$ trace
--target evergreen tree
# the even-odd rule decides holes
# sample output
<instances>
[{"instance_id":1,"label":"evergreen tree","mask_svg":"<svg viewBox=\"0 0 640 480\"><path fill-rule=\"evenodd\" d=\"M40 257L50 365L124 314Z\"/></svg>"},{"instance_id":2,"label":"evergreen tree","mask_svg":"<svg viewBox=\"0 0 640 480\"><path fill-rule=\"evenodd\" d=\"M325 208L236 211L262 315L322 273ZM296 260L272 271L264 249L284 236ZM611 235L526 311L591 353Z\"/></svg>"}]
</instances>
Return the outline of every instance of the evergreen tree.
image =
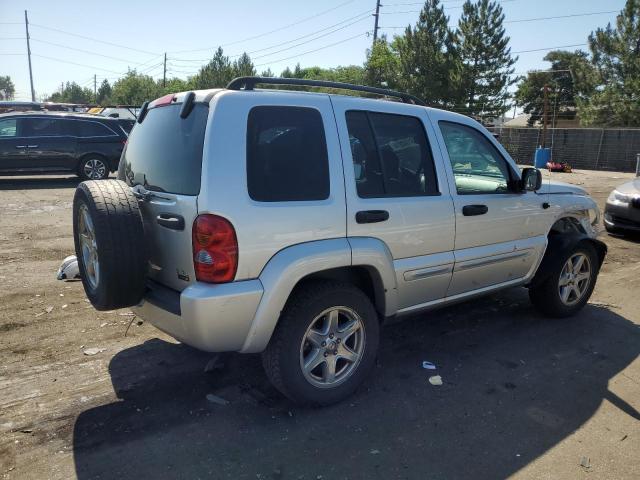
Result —
<instances>
[{"instance_id":1,"label":"evergreen tree","mask_svg":"<svg viewBox=\"0 0 640 480\"><path fill-rule=\"evenodd\" d=\"M627 0L624 8L618 16L615 29L609 23L606 28L597 30L590 35L589 44L592 55L592 61L599 74L599 87L581 112L582 122L588 125L640 127L640 0Z\"/></svg>"},{"instance_id":2,"label":"evergreen tree","mask_svg":"<svg viewBox=\"0 0 640 480\"><path fill-rule=\"evenodd\" d=\"M450 87L456 78L458 62L454 34L448 26L448 18L438 0L427 0L419 15L418 21L414 27L408 26L402 36L395 38L391 47L398 52L400 82L403 89L425 100L428 104L445 107L453 104L456 100L456 91Z\"/></svg>"},{"instance_id":3,"label":"evergreen tree","mask_svg":"<svg viewBox=\"0 0 640 480\"><path fill-rule=\"evenodd\" d=\"M495 0L480 0L476 3L467 0L463 6L463 12L459 21L456 34L462 68L462 73L459 84L462 96L462 103L458 106L469 115L482 115L499 116L508 110L507 101L509 97L507 89L518 80L511 77L517 58L512 57L508 44L510 39L505 33L503 24L504 16L502 8Z\"/></svg>"},{"instance_id":4,"label":"evergreen tree","mask_svg":"<svg viewBox=\"0 0 640 480\"><path fill-rule=\"evenodd\" d=\"M12 81L10 76L0 76L0 100L13 100L15 93L15 86Z\"/></svg>"},{"instance_id":5,"label":"evergreen tree","mask_svg":"<svg viewBox=\"0 0 640 480\"><path fill-rule=\"evenodd\" d=\"M111 86L107 79L104 79L101 84L97 91L97 100L96 98L97 103L103 105L109 102L111 96L112 90Z\"/></svg>"},{"instance_id":6,"label":"evergreen tree","mask_svg":"<svg viewBox=\"0 0 640 480\"><path fill-rule=\"evenodd\" d=\"M238 77L243 76L256 76L256 71L252 61L247 53L243 53L233 64L234 75Z\"/></svg>"},{"instance_id":7,"label":"evergreen tree","mask_svg":"<svg viewBox=\"0 0 640 480\"><path fill-rule=\"evenodd\" d=\"M220 46L216 51L213 57L207 64L200 68L199 72L190 79L190 87L196 89L221 88L226 86L234 77L235 69L227 56L225 56Z\"/></svg>"}]
</instances>

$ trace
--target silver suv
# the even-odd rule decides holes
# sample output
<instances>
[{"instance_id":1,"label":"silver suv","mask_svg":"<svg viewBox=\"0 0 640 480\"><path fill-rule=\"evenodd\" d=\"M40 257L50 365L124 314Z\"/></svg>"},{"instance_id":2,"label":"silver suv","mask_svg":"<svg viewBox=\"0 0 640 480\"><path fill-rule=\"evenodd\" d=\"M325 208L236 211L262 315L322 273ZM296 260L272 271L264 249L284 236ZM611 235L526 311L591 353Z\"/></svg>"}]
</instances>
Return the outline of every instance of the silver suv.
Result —
<instances>
[{"instance_id":1,"label":"silver suv","mask_svg":"<svg viewBox=\"0 0 640 480\"><path fill-rule=\"evenodd\" d=\"M261 353L268 377L281 392L296 402L323 405L341 400L353 392L372 368L377 351L381 325L390 319L413 314L510 287L528 286L532 301L543 313L560 318L578 313L590 296L607 247L595 238L600 215L595 202L580 188L564 184L542 184L540 172L531 168L520 169L488 131L469 117L426 107L419 99L398 92L319 81L249 77L234 80L227 88L167 95L144 106L123 153L117 180L83 182L76 191L73 214L76 249L86 294L97 309L127 308L180 341L207 352ZM257 83L349 89L383 97L379 99L297 91L253 89Z\"/></svg>"}]
</instances>

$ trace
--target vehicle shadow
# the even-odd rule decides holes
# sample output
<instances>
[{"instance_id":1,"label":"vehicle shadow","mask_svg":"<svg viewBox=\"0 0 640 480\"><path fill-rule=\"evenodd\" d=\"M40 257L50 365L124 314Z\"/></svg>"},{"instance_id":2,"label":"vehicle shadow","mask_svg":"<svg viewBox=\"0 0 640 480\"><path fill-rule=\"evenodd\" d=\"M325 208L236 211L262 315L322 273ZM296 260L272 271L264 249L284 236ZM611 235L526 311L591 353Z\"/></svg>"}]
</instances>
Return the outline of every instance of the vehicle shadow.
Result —
<instances>
[{"instance_id":1,"label":"vehicle shadow","mask_svg":"<svg viewBox=\"0 0 640 480\"><path fill-rule=\"evenodd\" d=\"M81 181L79 177L75 176L65 177L54 177L40 176L36 177L4 176L0 176L0 190L24 190L47 189L70 188L76 188Z\"/></svg>"},{"instance_id":2,"label":"vehicle shadow","mask_svg":"<svg viewBox=\"0 0 640 480\"><path fill-rule=\"evenodd\" d=\"M383 328L379 362L369 380L353 397L340 404L322 409L295 408L268 385L257 356L226 355L223 369L207 373L202 370L211 356L178 344L153 340L115 355L108 368L119 401L82 412L75 423L73 443L77 478L248 478L327 478L506 478L546 452L589 420L605 398L630 416L640 421L640 413L608 389L608 382L636 358L640 350L640 331L637 325L610 310L588 305L577 318L559 321L543 320L528 304L525 291L515 290L488 298L426 314ZM209 392L231 402L225 406L206 400ZM436 373L442 376L443 386L432 386L427 379ZM422 369L423 359L437 364L437 372Z\"/></svg>"}]
</instances>

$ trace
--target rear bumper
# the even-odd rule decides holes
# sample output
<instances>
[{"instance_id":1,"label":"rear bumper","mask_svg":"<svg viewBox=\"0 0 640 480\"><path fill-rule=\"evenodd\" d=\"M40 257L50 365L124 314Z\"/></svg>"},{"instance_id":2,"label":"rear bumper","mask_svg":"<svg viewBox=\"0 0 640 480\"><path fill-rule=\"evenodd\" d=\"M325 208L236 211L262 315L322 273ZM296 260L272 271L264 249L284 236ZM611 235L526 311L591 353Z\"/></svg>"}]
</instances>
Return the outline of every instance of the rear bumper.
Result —
<instances>
[{"instance_id":1,"label":"rear bumper","mask_svg":"<svg viewBox=\"0 0 640 480\"><path fill-rule=\"evenodd\" d=\"M243 347L263 294L263 284L258 279L216 285L197 283L180 292L152 283L144 300L131 309L136 315L180 341L201 350L212 352L239 351Z\"/></svg>"},{"instance_id":2,"label":"rear bumper","mask_svg":"<svg viewBox=\"0 0 640 480\"><path fill-rule=\"evenodd\" d=\"M640 208L630 205L626 206L615 204L607 203L605 208L604 217L604 224L610 228L614 228L638 231L640 231Z\"/></svg>"}]
</instances>

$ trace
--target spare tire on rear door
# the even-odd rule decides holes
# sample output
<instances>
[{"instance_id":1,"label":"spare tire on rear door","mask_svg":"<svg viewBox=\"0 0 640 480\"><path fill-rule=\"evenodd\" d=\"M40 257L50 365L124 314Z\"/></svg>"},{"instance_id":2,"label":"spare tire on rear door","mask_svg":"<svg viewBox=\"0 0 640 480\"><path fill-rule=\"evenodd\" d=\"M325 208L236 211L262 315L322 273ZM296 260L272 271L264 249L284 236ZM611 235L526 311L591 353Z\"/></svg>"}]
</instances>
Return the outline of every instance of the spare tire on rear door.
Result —
<instances>
[{"instance_id":1,"label":"spare tire on rear door","mask_svg":"<svg viewBox=\"0 0 640 480\"><path fill-rule=\"evenodd\" d=\"M109 310L137 305L144 295L147 262L142 219L140 214L137 200L127 184L119 180L82 181L76 189L73 205L73 228L75 249L83 285L87 296L97 310Z\"/></svg>"}]
</instances>

